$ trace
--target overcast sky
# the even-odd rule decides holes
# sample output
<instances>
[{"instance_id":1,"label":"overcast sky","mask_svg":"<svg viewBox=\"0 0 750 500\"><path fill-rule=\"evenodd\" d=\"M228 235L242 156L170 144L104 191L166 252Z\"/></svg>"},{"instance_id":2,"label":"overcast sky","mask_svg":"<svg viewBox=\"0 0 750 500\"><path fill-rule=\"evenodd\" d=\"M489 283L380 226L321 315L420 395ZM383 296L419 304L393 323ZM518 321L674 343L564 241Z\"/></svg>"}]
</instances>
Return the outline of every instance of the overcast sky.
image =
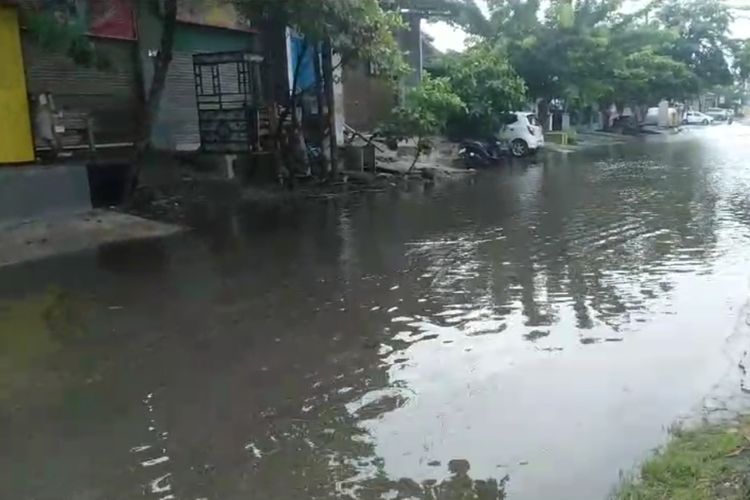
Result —
<instances>
[{"instance_id":1,"label":"overcast sky","mask_svg":"<svg viewBox=\"0 0 750 500\"><path fill-rule=\"evenodd\" d=\"M427 23L423 21L423 30L434 38L434 44L440 51L453 50L459 51L464 48L466 35L463 31L454 28L444 22L432 23ZM732 36L738 38L750 38L750 11L736 20L732 28ZM625 10L633 10L644 4L646 0L631 0L626 3ZM741 5L746 3L750 3L750 0L725 0L728 4ZM487 6L485 0L477 0L477 2L483 10L487 13Z\"/></svg>"}]
</instances>

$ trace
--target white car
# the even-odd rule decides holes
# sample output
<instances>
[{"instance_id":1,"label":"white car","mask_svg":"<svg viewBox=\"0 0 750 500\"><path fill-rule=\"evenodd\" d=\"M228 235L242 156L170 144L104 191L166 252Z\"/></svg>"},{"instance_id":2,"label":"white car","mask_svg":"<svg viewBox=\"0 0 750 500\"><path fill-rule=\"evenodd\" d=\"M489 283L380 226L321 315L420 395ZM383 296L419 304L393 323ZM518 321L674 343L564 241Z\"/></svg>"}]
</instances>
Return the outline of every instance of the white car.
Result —
<instances>
[{"instance_id":1,"label":"white car","mask_svg":"<svg viewBox=\"0 0 750 500\"><path fill-rule=\"evenodd\" d=\"M705 114L709 115L716 121L727 121L729 117L729 113L728 110L720 108L708 108Z\"/></svg>"},{"instance_id":2,"label":"white car","mask_svg":"<svg viewBox=\"0 0 750 500\"><path fill-rule=\"evenodd\" d=\"M509 145L511 154L516 157L521 157L535 153L544 146L544 137L543 130L539 121L535 115L530 112L519 111L508 113L502 117L503 125L499 133L499 139L506 141Z\"/></svg>"},{"instance_id":3,"label":"white car","mask_svg":"<svg viewBox=\"0 0 750 500\"><path fill-rule=\"evenodd\" d=\"M709 125L713 123L715 119L710 116L700 112L696 111L686 111L683 121L684 124L696 124Z\"/></svg>"}]
</instances>

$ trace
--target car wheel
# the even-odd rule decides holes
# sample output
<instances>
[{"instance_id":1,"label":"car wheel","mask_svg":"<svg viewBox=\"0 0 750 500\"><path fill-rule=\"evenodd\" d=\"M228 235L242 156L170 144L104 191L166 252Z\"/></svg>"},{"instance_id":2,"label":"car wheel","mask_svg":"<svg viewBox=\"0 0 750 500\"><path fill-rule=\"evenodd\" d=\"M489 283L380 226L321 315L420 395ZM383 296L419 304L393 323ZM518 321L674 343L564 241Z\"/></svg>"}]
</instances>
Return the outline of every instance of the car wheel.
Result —
<instances>
[{"instance_id":1,"label":"car wheel","mask_svg":"<svg viewBox=\"0 0 750 500\"><path fill-rule=\"evenodd\" d=\"M710 122L706 119L705 118L702 122L703 125L708 125L709 123Z\"/></svg>"},{"instance_id":2,"label":"car wheel","mask_svg":"<svg viewBox=\"0 0 750 500\"><path fill-rule=\"evenodd\" d=\"M519 158L527 155L529 150L528 145L524 140L520 139L514 139L511 144L511 152L513 156Z\"/></svg>"}]
</instances>

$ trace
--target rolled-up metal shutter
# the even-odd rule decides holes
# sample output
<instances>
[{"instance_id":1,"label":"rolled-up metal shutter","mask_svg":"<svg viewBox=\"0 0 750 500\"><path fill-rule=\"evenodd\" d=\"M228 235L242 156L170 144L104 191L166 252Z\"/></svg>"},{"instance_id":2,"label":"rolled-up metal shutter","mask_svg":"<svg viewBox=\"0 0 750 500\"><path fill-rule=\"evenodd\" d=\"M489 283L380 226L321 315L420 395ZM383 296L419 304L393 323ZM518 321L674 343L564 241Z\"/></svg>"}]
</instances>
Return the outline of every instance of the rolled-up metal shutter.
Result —
<instances>
[{"instance_id":1,"label":"rolled-up metal shutter","mask_svg":"<svg viewBox=\"0 0 750 500\"><path fill-rule=\"evenodd\" d=\"M193 68L192 52L176 51L169 68L159 114L154 129L155 140L159 147L181 150L196 150L200 145L199 127Z\"/></svg>"},{"instance_id":2,"label":"rolled-up metal shutter","mask_svg":"<svg viewBox=\"0 0 750 500\"><path fill-rule=\"evenodd\" d=\"M94 123L94 135L97 143L132 142L136 138L139 105L136 90L137 83L133 57L134 42L108 39L96 39L97 50L105 55L110 67L104 70L84 67L75 63L64 54L58 53L40 48L24 33L22 37L28 91L33 95L43 92L52 92L57 109L84 112L92 116Z\"/></svg>"}]
</instances>

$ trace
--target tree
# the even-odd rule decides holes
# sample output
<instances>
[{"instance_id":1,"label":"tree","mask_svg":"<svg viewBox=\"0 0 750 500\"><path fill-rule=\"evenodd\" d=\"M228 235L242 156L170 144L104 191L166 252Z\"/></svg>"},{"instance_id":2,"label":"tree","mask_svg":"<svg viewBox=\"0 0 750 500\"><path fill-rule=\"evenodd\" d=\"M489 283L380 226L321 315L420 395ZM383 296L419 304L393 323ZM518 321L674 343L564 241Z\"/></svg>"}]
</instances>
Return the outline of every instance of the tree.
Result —
<instances>
[{"instance_id":1,"label":"tree","mask_svg":"<svg viewBox=\"0 0 750 500\"><path fill-rule=\"evenodd\" d=\"M174 35L176 26L177 8L177 0L163 0L162 30L160 40L159 48L153 60L153 73L145 98L141 131L137 146L137 152L139 159L150 146L151 137L154 123L158 115L169 69L173 57Z\"/></svg>"},{"instance_id":2,"label":"tree","mask_svg":"<svg viewBox=\"0 0 750 500\"><path fill-rule=\"evenodd\" d=\"M612 71L609 38L609 30L619 2L612 0L554 1L542 12L543 3L538 0L494 0L490 5L492 19L497 31L495 40L506 48L512 65L526 83L530 96L538 101L542 123L547 123L546 117L548 105L553 99L572 100L589 103L596 102L603 96L611 93Z\"/></svg>"},{"instance_id":3,"label":"tree","mask_svg":"<svg viewBox=\"0 0 750 500\"><path fill-rule=\"evenodd\" d=\"M701 88L731 84L732 77L726 55L730 49L729 28L733 18L731 11L725 3L719 0L667 0L657 12L657 18L664 28L671 30L678 34L670 54L676 60L685 63L699 80Z\"/></svg>"},{"instance_id":4,"label":"tree","mask_svg":"<svg viewBox=\"0 0 750 500\"><path fill-rule=\"evenodd\" d=\"M448 117L449 135L493 135L499 130L502 113L521 107L526 97L526 85L510 65L503 49L488 42L481 42L468 48L464 53L446 57L438 71L447 78L453 91L465 105L459 112Z\"/></svg>"},{"instance_id":5,"label":"tree","mask_svg":"<svg viewBox=\"0 0 750 500\"><path fill-rule=\"evenodd\" d=\"M313 2L302 0L233 0L239 11L249 18L260 22L262 31L272 36L282 33L286 27L290 27L305 38L307 45L321 51L322 68L320 72L324 80L324 95L327 102L327 120L331 146L330 151L331 172L335 175L337 150L332 124L334 111L333 86L333 73L336 68L356 59L377 61L384 75L397 74L404 70L404 64L394 34L401 25L400 17L397 11L388 12L375 0L324 0ZM281 103L283 109L278 120L276 130L272 132L277 150L284 147L281 142L285 118L297 108L300 94L293 84ZM266 60L272 65L281 63L285 58L274 52L274 43L266 43ZM269 73L273 76L286 73L272 66ZM332 59L333 52L338 56L340 62L334 63ZM294 126L291 134L300 133Z\"/></svg>"},{"instance_id":6,"label":"tree","mask_svg":"<svg viewBox=\"0 0 750 500\"><path fill-rule=\"evenodd\" d=\"M657 54L652 49L648 48L626 56L623 67L616 69L615 74L617 81L615 88L615 95L624 102L644 106L658 102L663 99L679 99L687 97L697 88L697 80L684 63L675 60L668 56Z\"/></svg>"},{"instance_id":7,"label":"tree","mask_svg":"<svg viewBox=\"0 0 750 500\"><path fill-rule=\"evenodd\" d=\"M604 97L606 101L632 105L637 109L655 104L663 99L684 99L698 92L699 84L698 80L686 64L673 58L671 52L678 37L677 33L671 30L664 30L657 22L640 21L630 18L614 26L611 32L613 79L612 93Z\"/></svg>"},{"instance_id":8,"label":"tree","mask_svg":"<svg viewBox=\"0 0 750 500\"><path fill-rule=\"evenodd\" d=\"M733 53L734 67L736 73L739 78L740 82L746 82L750 77L750 39L739 41L736 45Z\"/></svg>"},{"instance_id":9,"label":"tree","mask_svg":"<svg viewBox=\"0 0 750 500\"><path fill-rule=\"evenodd\" d=\"M537 101L543 124L550 102L567 108L597 106L604 110L613 102L635 105L652 105L662 98L683 99L726 80L728 74L727 53L731 45L727 35L732 13L717 0L656 0L635 13L622 14L620 0L555 0L548 2L537 0L491 0L489 4L495 33L489 40L505 47L513 67L526 83L529 95Z\"/></svg>"},{"instance_id":10,"label":"tree","mask_svg":"<svg viewBox=\"0 0 750 500\"><path fill-rule=\"evenodd\" d=\"M419 86L408 93L403 105L394 108L389 119L379 130L379 134L385 136L388 140L396 142L413 137L416 138L415 156L409 170L413 169L420 155L431 147L425 140L429 136L441 134L445 132L447 122L450 117L467 110L466 105L455 92L450 80L446 78L434 78L426 75Z\"/></svg>"},{"instance_id":11,"label":"tree","mask_svg":"<svg viewBox=\"0 0 750 500\"><path fill-rule=\"evenodd\" d=\"M431 147L426 137L441 134L447 134L454 137L473 136L492 136L500 130L502 113L519 107L525 99L525 87L523 82L510 66L502 50L490 43L484 42L470 47L463 53L456 53L443 56L432 71L438 76L426 75L421 85L407 94L404 105L397 107L379 132L393 141L416 137L416 151L410 170L414 167L420 155Z\"/></svg>"}]
</instances>

